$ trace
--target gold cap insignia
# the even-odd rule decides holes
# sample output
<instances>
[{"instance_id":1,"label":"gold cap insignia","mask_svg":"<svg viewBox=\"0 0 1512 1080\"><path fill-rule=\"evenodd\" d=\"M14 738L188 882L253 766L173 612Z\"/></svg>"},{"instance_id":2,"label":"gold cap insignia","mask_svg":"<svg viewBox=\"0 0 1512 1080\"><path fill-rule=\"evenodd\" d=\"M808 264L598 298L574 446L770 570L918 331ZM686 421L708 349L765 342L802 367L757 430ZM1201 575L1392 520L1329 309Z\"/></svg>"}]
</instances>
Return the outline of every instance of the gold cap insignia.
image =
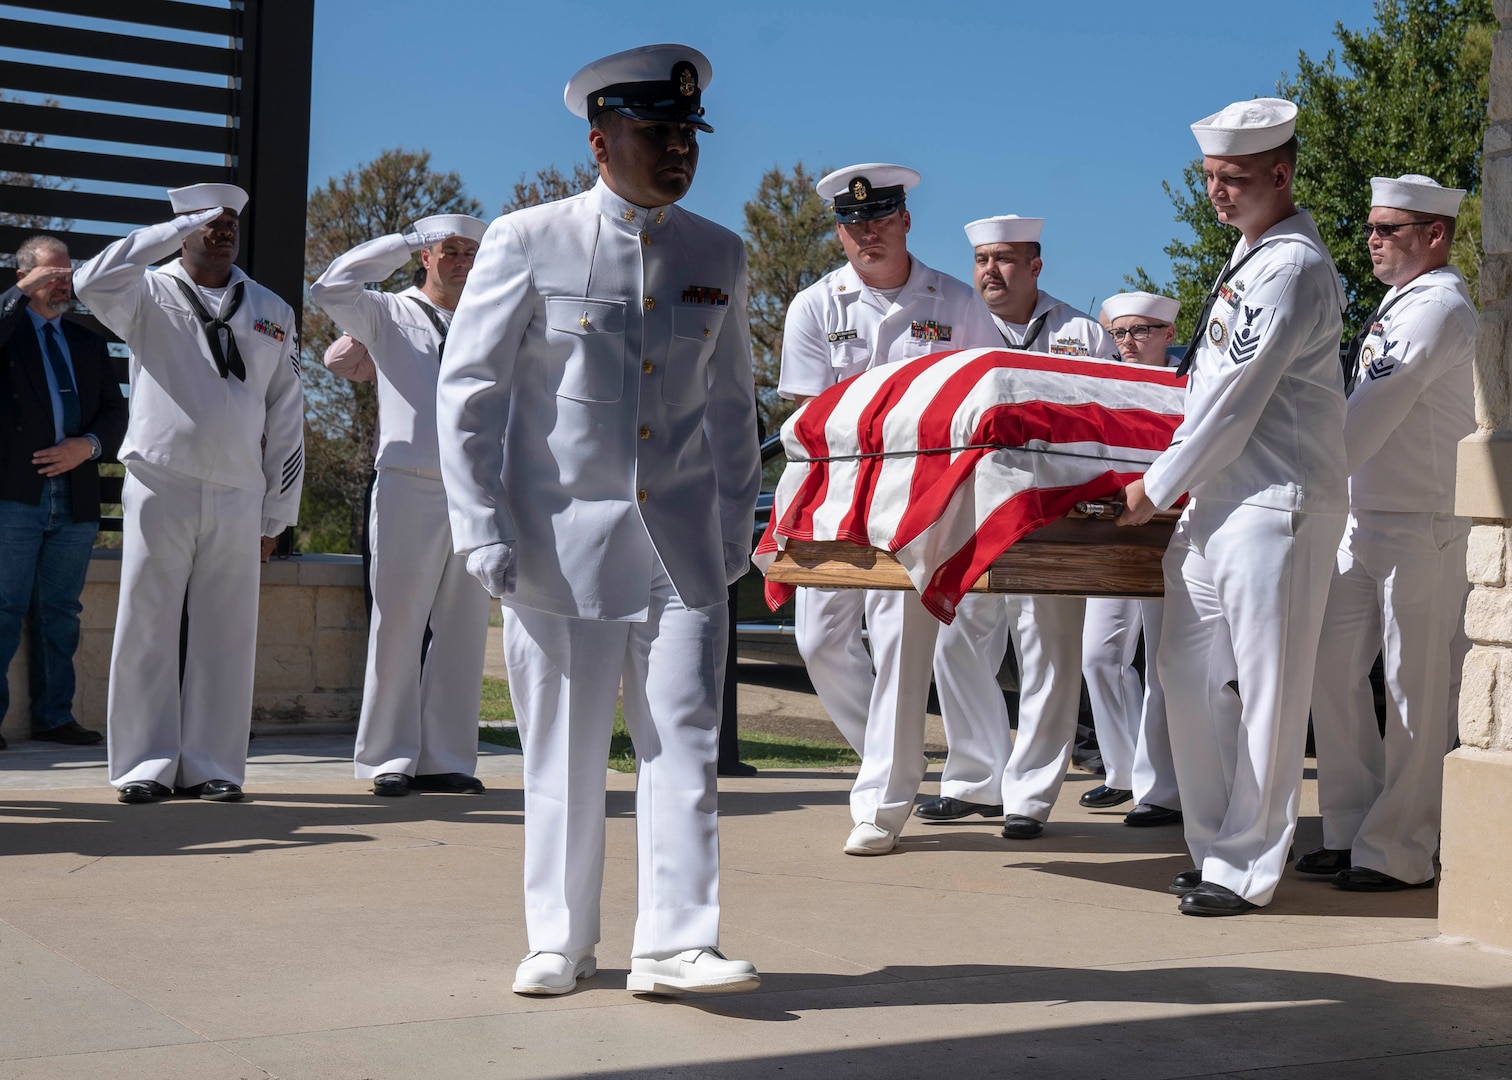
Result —
<instances>
[{"instance_id":1,"label":"gold cap insignia","mask_svg":"<svg viewBox=\"0 0 1512 1080\"><path fill-rule=\"evenodd\" d=\"M697 92L698 88L696 71L692 64L685 61L674 66L673 75L678 91L683 97L691 97Z\"/></svg>"},{"instance_id":2,"label":"gold cap insignia","mask_svg":"<svg viewBox=\"0 0 1512 1080\"><path fill-rule=\"evenodd\" d=\"M870 186L865 178L856 178L851 185L851 192L854 199L859 202L867 201L870 197L871 192Z\"/></svg>"}]
</instances>

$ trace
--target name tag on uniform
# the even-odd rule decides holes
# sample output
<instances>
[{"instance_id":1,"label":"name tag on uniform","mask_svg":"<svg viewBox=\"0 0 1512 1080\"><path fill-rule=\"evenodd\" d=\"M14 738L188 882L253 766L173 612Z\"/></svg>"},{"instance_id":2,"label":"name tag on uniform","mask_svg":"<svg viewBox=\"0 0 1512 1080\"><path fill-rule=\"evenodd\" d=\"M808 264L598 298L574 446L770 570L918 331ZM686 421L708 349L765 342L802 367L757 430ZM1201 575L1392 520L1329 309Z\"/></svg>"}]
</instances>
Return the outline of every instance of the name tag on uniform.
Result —
<instances>
[{"instance_id":1,"label":"name tag on uniform","mask_svg":"<svg viewBox=\"0 0 1512 1080\"><path fill-rule=\"evenodd\" d=\"M911 335L914 340L931 341L950 341L952 337L952 327L933 320L926 321L912 321L911 326Z\"/></svg>"},{"instance_id":2,"label":"name tag on uniform","mask_svg":"<svg viewBox=\"0 0 1512 1080\"><path fill-rule=\"evenodd\" d=\"M854 329L838 331L828 333L827 338L830 343L836 343L856 340L858 336L858 331Z\"/></svg>"}]
</instances>

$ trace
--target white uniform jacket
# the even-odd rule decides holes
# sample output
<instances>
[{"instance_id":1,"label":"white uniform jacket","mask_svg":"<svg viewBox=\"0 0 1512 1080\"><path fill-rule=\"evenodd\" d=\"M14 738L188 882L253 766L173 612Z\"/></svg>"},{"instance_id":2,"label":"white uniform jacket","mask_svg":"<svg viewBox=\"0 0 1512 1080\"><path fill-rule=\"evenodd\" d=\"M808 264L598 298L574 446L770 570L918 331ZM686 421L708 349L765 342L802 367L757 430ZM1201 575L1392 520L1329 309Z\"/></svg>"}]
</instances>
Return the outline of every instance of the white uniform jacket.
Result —
<instances>
[{"instance_id":1,"label":"white uniform jacket","mask_svg":"<svg viewBox=\"0 0 1512 1080\"><path fill-rule=\"evenodd\" d=\"M498 541L515 546L519 582L508 602L568 617L643 621L658 555L684 607L701 608L726 601L726 587L747 569L760 468L747 313L746 253L740 237L675 205L643 210L619 198L601 181L587 193L495 219L485 236L449 333L438 389L438 424L447 435L440 448L455 547L461 553Z\"/></svg>"},{"instance_id":2,"label":"white uniform jacket","mask_svg":"<svg viewBox=\"0 0 1512 1080\"><path fill-rule=\"evenodd\" d=\"M1457 442L1475 430L1473 379L1477 316L1461 275L1451 266L1426 273L1406 285L1389 290L1382 304L1396 302L1370 329L1361 349L1358 381L1349 399L1345 430L1352 507L1367 510L1454 514Z\"/></svg>"},{"instance_id":3,"label":"white uniform jacket","mask_svg":"<svg viewBox=\"0 0 1512 1080\"><path fill-rule=\"evenodd\" d=\"M405 237L395 234L370 240L337 257L310 288L311 297L344 331L367 347L377 369L378 412L383 417L375 466L403 468L439 477L440 471L436 421L436 389L439 372L441 335L419 304L432 310L444 326L449 325L453 314L439 307L417 287L392 294L365 288L368 281L384 281L408 261L412 254Z\"/></svg>"},{"instance_id":4,"label":"white uniform jacket","mask_svg":"<svg viewBox=\"0 0 1512 1080\"><path fill-rule=\"evenodd\" d=\"M208 482L262 493L263 533L271 536L297 521L303 478L303 401L295 314L288 304L232 266L230 286L245 281L244 299L229 323L246 369L246 380L218 375L201 322L171 277L191 281L177 259L154 271L151 264L178 249L193 226L184 219L136 230L76 269L74 288L92 312L130 347L130 423L119 455L122 462L142 461ZM222 303L230 303L229 287Z\"/></svg>"},{"instance_id":5,"label":"white uniform jacket","mask_svg":"<svg viewBox=\"0 0 1512 1080\"><path fill-rule=\"evenodd\" d=\"M992 316L1005 347L1059 356L1078 356L1117 360L1121 358L1111 337L1094 318L1041 290L1031 317L1031 323L1043 314L1047 317L1032 342L1022 342L1029 325L1017 330L997 316Z\"/></svg>"},{"instance_id":6,"label":"white uniform jacket","mask_svg":"<svg viewBox=\"0 0 1512 1080\"><path fill-rule=\"evenodd\" d=\"M1347 476L1343 435L1345 404L1339 354L1345 299L1336 269L1309 214L1303 210L1265 232L1256 247L1263 246L1224 287L1207 319L1189 381L1185 416L1168 449L1145 472L1145 491L1158 508L1169 508L1184 491L1195 497L1295 512L1347 512ZM1228 265L1233 265L1251 249L1242 237Z\"/></svg>"},{"instance_id":7,"label":"white uniform jacket","mask_svg":"<svg viewBox=\"0 0 1512 1080\"><path fill-rule=\"evenodd\" d=\"M874 367L914 359L932 352L1001 347L1001 339L982 300L967 283L932 269L914 257L908 281L892 303L871 292L848 262L800 292L789 305L784 331L778 393L785 398L814 397L836 383Z\"/></svg>"}]
</instances>

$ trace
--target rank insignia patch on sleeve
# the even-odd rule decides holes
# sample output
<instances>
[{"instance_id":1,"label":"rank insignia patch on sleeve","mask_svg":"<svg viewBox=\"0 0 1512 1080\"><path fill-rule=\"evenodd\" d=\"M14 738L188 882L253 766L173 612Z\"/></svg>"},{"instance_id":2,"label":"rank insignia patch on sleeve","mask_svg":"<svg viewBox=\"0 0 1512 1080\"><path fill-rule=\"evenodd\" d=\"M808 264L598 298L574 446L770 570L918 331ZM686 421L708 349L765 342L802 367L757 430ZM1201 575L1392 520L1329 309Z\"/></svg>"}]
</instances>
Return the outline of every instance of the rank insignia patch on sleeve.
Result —
<instances>
[{"instance_id":1,"label":"rank insignia patch on sleeve","mask_svg":"<svg viewBox=\"0 0 1512 1080\"><path fill-rule=\"evenodd\" d=\"M911 335L914 340L931 341L950 341L952 337L952 327L933 320L926 321L912 321L911 326Z\"/></svg>"},{"instance_id":2,"label":"rank insignia patch on sleeve","mask_svg":"<svg viewBox=\"0 0 1512 1080\"><path fill-rule=\"evenodd\" d=\"M1254 322L1265 309L1243 306L1244 325L1235 335L1228 355L1235 365L1243 364L1253 358L1259 347L1260 335L1253 327Z\"/></svg>"},{"instance_id":3,"label":"rank insignia patch on sleeve","mask_svg":"<svg viewBox=\"0 0 1512 1080\"><path fill-rule=\"evenodd\" d=\"M1399 341L1389 341L1384 343L1382 352L1379 357L1367 361L1363 352L1361 361L1365 363L1364 372L1368 379L1372 381L1388 376L1396 369L1398 359L1390 354L1397 345Z\"/></svg>"},{"instance_id":4,"label":"rank insignia patch on sleeve","mask_svg":"<svg viewBox=\"0 0 1512 1080\"><path fill-rule=\"evenodd\" d=\"M685 289L682 294L682 302L686 304L705 304L715 306L728 306L729 296L717 287L694 285Z\"/></svg>"},{"instance_id":5,"label":"rank insignia patch on sleeve","mask_svg":"<svg viewBox=\"0 0 1512 1080\"><path fill-rule=\"evenodd\" d=\"M266 318L255 320L253 330L259 333L270 337L278 342L284 342L286 335L285 330L278 324Z\"/></svg>"}]
</instances>

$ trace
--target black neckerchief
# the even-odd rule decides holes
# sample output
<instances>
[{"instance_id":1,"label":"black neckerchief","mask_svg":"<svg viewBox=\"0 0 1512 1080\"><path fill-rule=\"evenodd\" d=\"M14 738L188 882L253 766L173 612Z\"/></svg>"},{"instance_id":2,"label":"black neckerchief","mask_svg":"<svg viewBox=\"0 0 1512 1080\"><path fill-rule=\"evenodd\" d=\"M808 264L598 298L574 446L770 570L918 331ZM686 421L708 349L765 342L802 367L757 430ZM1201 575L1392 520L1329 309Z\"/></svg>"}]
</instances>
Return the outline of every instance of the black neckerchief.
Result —
<instances>
[{"instance_id":1,"label":"black neckerchief","mask_svg":"<svg viewBox=\"0 0 1512 1080\"><path fill-rule=\"evenodd\" d=\"M1048 317L1049 311L1045 311L1031 320L1027 326L1022 342L1018 345L1013 345L1008 339L1007 335L1000 330L1000 334L1008 348L1029 352L1033 343L1039 335Z\"/></svg>"},{"instance_id":2,"label":"black neckerchief","mask_svg":"<svg viewBox=\"0 0 1512 1080\"><path fill-rule=\"evenodd\" d=\"M439 335L440 341L438 348L438 361L443 357L445 344L447 339L448 327L434 307L414 296L407 297L412 300L422 311L430 321Z\"/></svg>"},{"instance_id":3,"label":"black neckerchief","mask_svg":"<svg viewBox=\"0 0 1512 1080\"><path fill-rule=\"evenodd\" d=\"M1264 241L1249 250L1238 263L1223 272L1208 295L1196 321L1193 336L1176 370L1177 376L1185 376L1190 372L1198 349L1206 335L1208 318L1222 289L1232 277L1236 275L1246 262L1271 241Z\"/></svg>"},{"instance_id":4,"label":"black neckerchief","mask_svg":"<svg viewBox=\"0 0 1512 1080\"><path fill-rule=\"evenodd\" d=\"M238 281L233 287L229 308L223 317L212 317L206 309L196 289L188 282L176 275L169 274L184 294L195 314L201 322L219 376L224 379L232 374L245 383L246 371L229 320L235 315L243 299L245 281ZM227 347L223 353L219 335L221 330L226 331Z\"/></svg>"},{"instance_id":5,"label":"black neckerchief","mask_svg":"<svg viewBox=\"0 0 1512 1080\"><path fill-rule=\"evenodd\" d=\"M1399 300L1413 289L1408 288L1401 291L1388 302L1383 301L1366 321L1361 329L1351 340L1343 360L1345 389L1346 397L1350 395L1358 381L1360 354L1374 324L1383 318Z\"/></svg>"}]
</instances>

